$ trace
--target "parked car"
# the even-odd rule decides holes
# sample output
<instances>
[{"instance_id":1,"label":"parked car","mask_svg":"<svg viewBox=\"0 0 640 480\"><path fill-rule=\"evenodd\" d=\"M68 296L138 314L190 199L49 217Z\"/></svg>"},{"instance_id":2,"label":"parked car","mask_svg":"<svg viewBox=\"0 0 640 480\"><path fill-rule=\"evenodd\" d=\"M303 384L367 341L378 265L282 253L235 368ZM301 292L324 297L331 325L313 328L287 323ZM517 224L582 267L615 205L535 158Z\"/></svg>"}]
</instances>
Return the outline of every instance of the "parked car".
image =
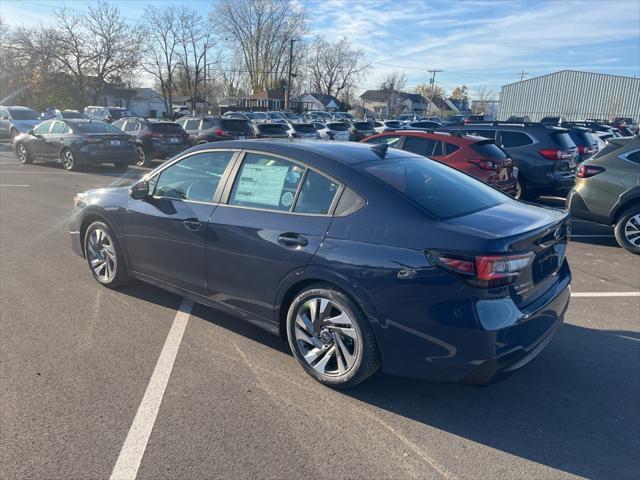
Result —
<instances>
[{"instance_id":1,"label":"parked car","mask_svg":"<svg viewBox=\"0 0 640 480\"><path fill-rule=\"evenodd\" d=\"M132 138L113 126L102 122L92 122L88 120L47 120L37 125L34 129L16 136L14 140L14 148L17 158L24 164L31 163L35 160L46 160L61 163L64 169L72 171L80 168L84 165L94 164L111 163L118 169L125 169L136 160L137 153L136 144Z\"/></svg>"},{"instance_id":2,"label":"parked car","mask_svg":"<svg viewBox=\"0 0 640 480\"><path fill-rule=\"evenodd\" d=\"M269 117L272 120L277 120L288 121L288 120L286 116L283 112L275 111L269 111L265 112Z\"/></svg>"},{"instance_id":3,"label":"parked car","mask_svg":"<svg viewBox=\"0 0 640 480\"><path fill-rule=\"evenodd\" d=\"M173 108L172 115L172 119L175 120L184 116L191 115L192 111L190 107L183 105L179 106L174 106Z\"/></svg>"},{"instance_id":4,"label":"parked car","mask_svg":"<svg viewBox=\"0 0 640 480\"><path fill-rule=\"evenodd\" d=\"M290 137L289 136L286 125L279 123L272 123L259 123L254 125L255 134L256 138L282 138L286 139Z\"/></svg>"},{"instance_id":5,"label":"parked car","mask_svg":"<svg viewBox=\"0 0 640 480\"><path fill-rule=\"evenodd\" d=\"M320 138L320 136L313 124L309 123L302 123L288 122L285 126L290 137L291 138L306 139L315 140Z\"/></svg>"},{"instance_id":6,"label":"parked car","mask_svg":"<svg viewBox=\"0 0 640 480\"><path fill-rule=\"evenodd\" d=\"M615 117L612 122L611 121L612 126L618 127L623 126L629 129L631 135L637 135L640 133L638 124L630 117Z\"/></svg>"},{"instance_id":7,"label":"parked car","mask_svg":"<svg viewBox=\"0 0 640 480\"><path fill-rule=\"evenodd\" d=\"M410 122L404 125L404 128L410 130L434 130L439 128L443 125L437 122L427 121L417 121L413 122Z\"/></svg>"},{"instance_id":8,"label":"parked car","mask_svg":"<svg viewBox=\"0 0 640 480\"><path fill-rule=\"evenodd\" d=\"M404 124L411 122L420 120L421 119L421 115L415 114L399 114L401 115L397 115L394 119L396 121L402 122Z\"/></svg>"},{"instance_id":9,"label":"parked car","mask_svg":"<svg viewBox=\"0 0 640 480\"><path fill-rule=\"evenodd\" d=\"M347 112L333 112L333 120L340 120L338 121L346 120L352 122L356 119L355 118L351 113Z\"/></svg>"},{"instance_id":10,"label":"parked car","mask_svg":"<svg viewBox=\"0 0 640 480\"><path fill-rule=\"evenodd\" d=\"M0 140L13 139L21 133L28 131L40 123L39 114L34 110L26 107L18 106L2 106L0 109Z\"/></svg>"},{"instance_id":11,"label":"parked car","mask_svg":"<svg viewBox=\"0 0 640 480\"><path fill-rule=\"evenodd\" d=\"M506 122L513 123L531 123L531 121L530 117L525 115L526 116L510 116L506 121Z\"/></svg>"},{"instance_id":12,"label":"parked car","mask_svg":"<svg viewBox=\"0 0 640 480\"><path fill-rule=\"evenodd\" d=\"M84 109L84 114L86 118L96 121L101 121L111 123L123 117L138 116L133 112L125 108L115 107L89 106Z\"/></svg>"},{"instance_id":13,"label":"parked car","mask_svg":"<svg viewBox=\"0 0 640 480\"><path fill-rule=\"evenodd\" d=\"M364 121L353 121L350 130L350 140L358 142L363 139L375 134L375 130L374 126L372 122Z\"/></svg>"},{"instance_id":14,"label":"parked car","mask_svg":"<svg viewBox=\"0 0 640 480\"><path fill-rule=\"evenodd\" d=\"M270 117L264 112L245 112L246 116L254 123L263 123L268 122L270 121Z\"/></svg>"},{"instance_id":15,"label":"parked car","mask_svg":"<svg viewBox=\"0 0 640 480\"><path fill-rule=\"evenodd\" d=\"M375 144L386 143L393 147L427 157L466 173L512 196L516 195L517 172L507 154L491 140L480 137L461 135L452 135L448 133L434 133L398 130L394 132L382 133L362 140L363 143Z\"/></svg>"},{"instance_id":16,"label":"parked car","mask_svg":"<svg viewBox=\"0 0 640 480\"><path fill-rule=\"evenodd\" d=\"M185 150L191 146L188 135L184 129L178 124L172 121L160 119L155 119L140 117L126 117L112 123L113 126L136 138L138 156L134 164L140 166L149 166L154 159L164 159L169 158Z\"/></svg>"},{"instance_id":17,"label":"parked car","mask_svg":"<svg viewBox=\"0 0 640 480\"><path fill-rule=\"evenodd\" d=\"M242 119L240 120L250 121L251 119L247 114L248 112L231 111L223 114L222 117L223 118Z\"/></svg>"},{"instance_id":18,"label":"parked car","mask_svg":"<svg viewBox=\"0 0 640 480\"><path fill-rule=\"evenodd\" d=\"M578 171L576 184L567 197L566 206L572 217L614 226L616 239L621 247L634 254L640 254L640 136L631 138L610 139L606 147L581 165Z\"/></svg>"},{"instance_id":19,"label":"parked car","mask_svg":"<svg viewBox=\"0 0 640 480\"><path fill-rule=\"evenodd\" d=\"M333 115L331 112L325 111L310 111L306 114L315 117L317 117L319 121L323 122L328 122L333 120Z\"/></svg>"},{"instance_id":20,"label":"parked car","mask_svg":"<svg viewBox=\"0 0 640 480\"><path fill-rule=\"evenodd\" d=\"M504 122L488 122L461 126L445 126L440 130L462 132L495 140L497 145L504 149L513 161L518 169L518 180L516 198L530 200L544 194L564 195L575 185L575 175L578 158L578 150L569 135L568 130L564 128L539 124L516 124Z\"/></svg>"},{"instance_id":21,"label":"parked car","mask_svg":"<svg viewBox=\"0 0 640 480\"><path fill-rule=\"evenodd\" d=\"M166 163L129 187L101 188L76 195L69 227L73 251L84 258L91 276L104 287L115 288L134 277L253 322L288 339L294 357L308 374L328 386L346 388L361 383L381 367L387 373L448 382L483 383L528 364L547 345L560 326L569 303L571 274L565 255L569 233L568 214L559 210L525 205L467 175L423 157L381 145L372 146L347 142L280 142L238 141L197 146Z\"/></svg>"},{"instance_id":22,"label":"parked car","mask_svg":"<svg viewBox=\"0 0 640 480\"><path fill-rule=\"evenodd\" d=\"M313 124L317 131L321 139L328 140L345 141L349 141L350 136L349 129L344 123L340 122L331 122L326 124L319 122L314 122Z\"/></svg>"},{"instance_id":23,"label":"parked car","mask_svg":"<svg viewBox=\"0 0 640 480\"><path fill-rule=\"evenodd\" d=\"M246 120L204 116L186 116L179 119L176 123L182 127L189 134L190 144L195 145L217 141L238 139L251 138L255 136L254 130L250 122Z\"/></svg>"},{"instance_id":24,"label":"parked car","mask_svg":"<svg viewBox=\"0 0 640 480\"><path fill-rule=\"evenodd\" d=\"M67 109L60 111L60 114L62 118L63 119L87 119L87 117L82 113L77 110L74 110Z\"/></svg>"},{"instance_id":25,"label":"parked car","mask_svg":"<svg viewBox=\"0 0 640 480\"><path fill-rule=\"evenodd\" d=\"M395 120L385 120L381 121L373 121L374 129L376 133L382 133L388 131L392 131L397 130L402 128L403 126L402 122Z\"/></svg>"},{"instance_id":26,"label":"parked car","mask_svg":"<svg viewBox=\"0 0 640 480\"><path fill-rule=\"evenodd\" d=\"M595 154L598 150L598 143L592 134L589 128L564 123L562 126L568 129L569 135L574 143L575 143L578 150L578 163L581 163Z\"/></svg>"},{"instance_id":27,"label":"parked car","mask_svg":"<svg viewBox=\"0 0 640 480\"><path fill-rule=\"evenodd\" d=\"M563 116L546 116L542 118L541 119L539 123L546 125L557 126L558 126L567 121L566 120Z\"/></svg>"}]
</instances>

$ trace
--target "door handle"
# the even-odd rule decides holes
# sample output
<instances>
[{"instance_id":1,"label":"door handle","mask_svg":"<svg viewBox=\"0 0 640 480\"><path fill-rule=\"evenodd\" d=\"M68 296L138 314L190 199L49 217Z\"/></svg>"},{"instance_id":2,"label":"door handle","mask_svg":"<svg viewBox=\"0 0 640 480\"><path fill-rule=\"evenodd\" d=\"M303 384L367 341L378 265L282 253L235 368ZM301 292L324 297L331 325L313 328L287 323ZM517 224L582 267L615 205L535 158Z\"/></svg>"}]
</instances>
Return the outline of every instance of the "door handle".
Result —
<instances>
[{"instance_id":1,"label":"door handle","mask_svg":"<svg viewBox=\"0 0 640 480\"><path fill-rule=\"evenodd\" d=\"M298 234L294 233L287 232L279 235L278 238L278 242L283 245L291 247L306 246L308 243L308 239Z\"/></svg>"},{"instance_id":2,"label":"door handle","mask_svg":"<svg viewBox=\"0 0 640 480\"><path fill-rule=\"evenodd\" d=\"M200 221L199 221L195 219L188 219L183 221L183 225L189 230L195 232L199 231L201 225Z\"/></svg>"}]
</instances>

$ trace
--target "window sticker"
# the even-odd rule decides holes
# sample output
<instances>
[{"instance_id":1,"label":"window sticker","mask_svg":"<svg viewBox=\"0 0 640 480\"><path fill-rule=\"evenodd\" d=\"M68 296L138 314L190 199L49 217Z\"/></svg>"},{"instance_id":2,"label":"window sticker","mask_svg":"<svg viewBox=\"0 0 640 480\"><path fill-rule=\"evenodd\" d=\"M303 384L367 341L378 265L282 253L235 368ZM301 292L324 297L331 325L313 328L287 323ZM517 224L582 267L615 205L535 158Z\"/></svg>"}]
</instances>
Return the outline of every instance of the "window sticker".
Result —
<instances>
[{"instance_id":1,"label":"window sticker","mask_svg":"<svg viewBox=\"0 0 640 480\"><path fill-rule=\"evenodd\" d=\"M294 196L292 192L285 192L282 194L281 201L281 205L286 207L290 207L291 206L293 202Z\"/></svg>"},{"instance_id":2,"label":"window sticker","mask_svg":"<svg viewBox=\"0 0 640 480\"><path fill-rule=\"evenodd\" d=\"M235 196L236 201L253 203L274 206L279 206L282 190L289 170L289 166L268 166L264 165L244 164L238 184Z\"/></svg>"}]
</instances>

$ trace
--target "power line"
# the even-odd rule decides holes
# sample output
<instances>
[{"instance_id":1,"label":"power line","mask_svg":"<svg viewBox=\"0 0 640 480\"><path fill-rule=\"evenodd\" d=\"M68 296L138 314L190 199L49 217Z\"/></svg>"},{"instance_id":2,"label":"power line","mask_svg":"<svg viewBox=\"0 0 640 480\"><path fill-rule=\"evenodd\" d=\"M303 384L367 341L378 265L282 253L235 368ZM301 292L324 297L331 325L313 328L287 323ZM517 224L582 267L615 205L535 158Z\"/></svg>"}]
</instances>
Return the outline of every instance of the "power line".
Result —
<instances>
[{"instance_id":1,"label":"power line","mask_svg":"<svg viewBox=\"0 0 640 480\"><path fill-rule=\"evenodd\" d=\"M517 73L520 75L520 81L523 81L525 76L529 74L529 72L524 71L524 69Z\"/></svg>"}]
</instances>

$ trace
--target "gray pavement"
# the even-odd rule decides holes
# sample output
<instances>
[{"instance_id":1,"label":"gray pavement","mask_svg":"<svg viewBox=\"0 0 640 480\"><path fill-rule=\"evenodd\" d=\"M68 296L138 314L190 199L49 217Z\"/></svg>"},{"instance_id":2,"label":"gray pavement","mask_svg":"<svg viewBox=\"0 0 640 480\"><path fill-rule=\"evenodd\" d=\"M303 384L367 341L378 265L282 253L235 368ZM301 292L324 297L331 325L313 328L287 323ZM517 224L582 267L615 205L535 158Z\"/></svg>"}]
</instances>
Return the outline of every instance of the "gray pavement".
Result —
<instances>
[{"instance_id":1,"label":"gray pavement","mask_svg":"<svg viewBox=\"0 0 640 480\"><path fill-rule=\"evenodd\" d=\"M437 479L566 478L638 478L640 474L640 297L579 297L573 298L564 325L552 343L535 361L502 382L481 388L416 381L381 375L345 394L318 385L299 368L282 340L209 308L194 306L138 472L138 478L299 478L302 474L320 478L433 478ZM73 194L88 188L126 182L109 165L74 174L48 164L20 165L10 151L0 155L0 477L34 479L109 478L151 377L180 302L179 297L140 283L113 292L93 282L83 261L70 252L67 225ZM640 292L640 260L617 247L610 228L575 221L568 254L574 277L574 292ZM133 168L126 174L133 179L148 170ZM562 205L558 199L541 199L548 205Z\"/></svg>"}]
</instances>

